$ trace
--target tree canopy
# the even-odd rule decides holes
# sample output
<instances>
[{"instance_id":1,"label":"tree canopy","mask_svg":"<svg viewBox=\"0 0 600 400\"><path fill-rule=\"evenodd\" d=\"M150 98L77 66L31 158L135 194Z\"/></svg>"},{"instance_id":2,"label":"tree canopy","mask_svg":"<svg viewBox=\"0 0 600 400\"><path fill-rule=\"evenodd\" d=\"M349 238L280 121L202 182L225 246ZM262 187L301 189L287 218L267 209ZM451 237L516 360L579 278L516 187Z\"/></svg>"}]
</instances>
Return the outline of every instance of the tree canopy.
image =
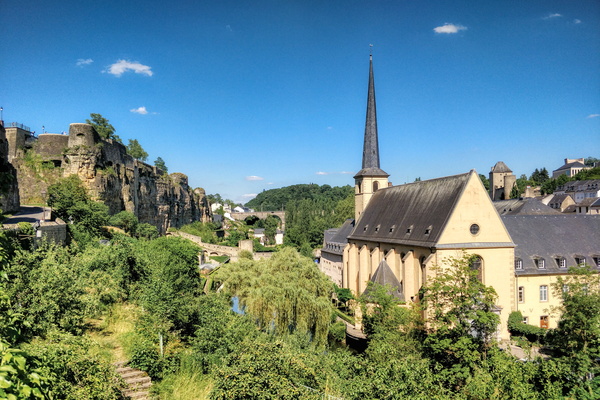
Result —
<instances>
[{"instance_id":1,"label":"tree canopy","mask_svg":"<svg viewBox=\"0 0 600 400\"><path fill-rule=\"evenodd\" d=\"M110 124L108 119L104 118L101 114L95 113L90 113L91 120L86 118L86 123L92 125L101 138L106 139L111 139L116 141L122 143L120 137L116 135L114 127Z\"/></svg>"},{"instance_id":2,"label":"tree canopy","mask_svg":"<svg viewBox=\"0 0 600 400\"><path fill-rule=\"evenodd\" d=\"M127 147L127 153L133 157L134 158L141 161L146 161L148 156L148 153L143 149L141 145L138 141L137 139L129 139Z\"/></svg>"}]
</instances>

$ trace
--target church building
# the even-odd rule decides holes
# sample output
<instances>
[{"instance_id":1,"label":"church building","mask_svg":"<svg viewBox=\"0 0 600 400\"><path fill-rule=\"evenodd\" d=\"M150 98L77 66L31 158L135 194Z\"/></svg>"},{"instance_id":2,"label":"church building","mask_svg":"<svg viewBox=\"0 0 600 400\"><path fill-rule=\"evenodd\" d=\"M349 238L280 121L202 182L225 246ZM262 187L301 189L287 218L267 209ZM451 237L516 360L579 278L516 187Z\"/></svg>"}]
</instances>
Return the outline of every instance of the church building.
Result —
<instances>
[{"instance_id":1,"label":"church building","mask_svg":"<svg viewBox=\"0 0 600 400\"><path fill-rule=\"evenodd\" d=\"M380 168L373 67L372 56L370 60L367 108L362 164L362 168L355 176L355 220L353 224L347 223L343 228L350 231L341 259L340 274L334 280L341 280L343 288L349 288L357 296L364 292L369 280L379 280L384 277L395 285L394 292L401 302L418 302L419 290L434 274L433 266L443 266L448 257L459 257L463 251L477 256L474 266L484 284L494 287L498 295L497 308L502 324L499 330L499 338L508 339L508 333L506 325L508 316L515 308L514 244L478 175L474 170L462 174L396 186L389 186L388 179L389 175ZM332 248L329 255L326 245L321 254L326 261L335 255ZM338 245L335 252L341 253ZM330 273L337 270L329 268Z\"/></svg>"}]
</instances>

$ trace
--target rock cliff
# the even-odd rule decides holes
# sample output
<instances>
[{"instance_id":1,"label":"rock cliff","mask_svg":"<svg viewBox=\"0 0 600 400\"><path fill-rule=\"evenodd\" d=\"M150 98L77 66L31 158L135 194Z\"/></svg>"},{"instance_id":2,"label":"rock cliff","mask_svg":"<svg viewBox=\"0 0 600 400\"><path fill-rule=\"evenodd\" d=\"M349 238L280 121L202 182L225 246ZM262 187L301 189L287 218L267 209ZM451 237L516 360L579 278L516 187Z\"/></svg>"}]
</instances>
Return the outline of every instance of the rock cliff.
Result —
<instances>
[{"instance_id":1,"label":"rock cliff","mask_svg":"<svg viewBox=\"0 0 600 400\"><path fill-rule=\"evenodd\" d=\"M210 208L203 190L189 188L187 176L180 173L167 174L155 167L134 159L126 153L126 146L113 140L102 140L90 124L77 123L70 124L69 135L43 134L38 137L27 151L11 160L18 170L18 177L22 203L43 201L48 186L61 177L78 175L89 193L92 199L104 202L109 208L110 213L114 214L124 210L134 213L140 222L153 224L163 233L170 227L178 227L194 221L208 221L212 219Z\"/></svg>"}]
</instances>

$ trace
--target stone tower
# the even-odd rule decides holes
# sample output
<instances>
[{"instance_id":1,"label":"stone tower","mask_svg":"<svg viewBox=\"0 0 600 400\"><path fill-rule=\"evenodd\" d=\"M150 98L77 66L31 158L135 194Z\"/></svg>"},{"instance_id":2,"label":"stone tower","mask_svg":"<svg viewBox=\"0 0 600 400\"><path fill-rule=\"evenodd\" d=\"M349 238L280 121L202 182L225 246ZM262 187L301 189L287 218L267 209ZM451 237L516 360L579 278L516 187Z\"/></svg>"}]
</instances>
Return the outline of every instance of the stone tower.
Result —
<instances>
[{"instance_id":1,"label":"stone tower","mask_svg":"<svg viewBox=\"0 0 600 400\"><path fill-rule=\"evenodd\" d=\"M362 169L354 176L355 182L355 218L357 221L374 193L379 189L387 187L389 174L380 169L380 163L378 143L377 120L372 55L370 55L369 77L366 120L364 138L362 165Z\"/></svg>"},{"instance_id":2,"label":"stone tower","mask_svg":"<svg viewBox=\"0 0 600 400\"><path fill-rule=\"evenodd\" d=\"M510 194L513 188L516 184L516 177L504 162L499 161L492 168L489 174L490 188L490 196L492 201L507 200L510 198Z\"/></svg>"}]
</instances>

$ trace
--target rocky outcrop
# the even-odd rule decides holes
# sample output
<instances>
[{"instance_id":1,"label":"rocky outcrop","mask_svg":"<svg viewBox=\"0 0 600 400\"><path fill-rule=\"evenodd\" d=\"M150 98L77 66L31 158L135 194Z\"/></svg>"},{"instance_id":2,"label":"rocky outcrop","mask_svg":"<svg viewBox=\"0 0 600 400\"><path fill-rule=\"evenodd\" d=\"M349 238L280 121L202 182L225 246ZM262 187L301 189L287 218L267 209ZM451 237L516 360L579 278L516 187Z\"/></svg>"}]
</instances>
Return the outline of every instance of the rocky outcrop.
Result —
<instances>
[{"instance_id":1,"label":"rocky outcrop","mask_svg":"<svg viewBox=\"0 0 600 400\"><path fill-rule=\"evenodd\" d=\"M16 170L9 162L8 158L9 152L9 146L3 121L0 121L0 208L0 212L14 212L19 210L20 204Z\"/></svg>"},{"instance_id":2,"label":"rocky outcrop","mask_svg":"<svg viewBox=\"0 0 600 400\"><path fill-rule=\"evenodd\" d=\"M178 172L168 175L158 168L136 160L127 154L125 146L119 142L101 139L93 127L88 124L70 124L69 135L40 135L29 151L22 157L13 159L13 163L18 166L20 189L23 202L34 201L34 197L46 192L47 186L55 182L58 178L77 174L87 189L92 199L105 203L112 215L124 210L134 213L140 222L154 224L163 234L169 227L178 227L194 221L210 221L212 217L203 189L199 188L195 190L189 187L187 176ZM37 189L34 194L30 192L32 187ZM39 164L41 168L34 168Z\"/></svg>"}]
</instances>

